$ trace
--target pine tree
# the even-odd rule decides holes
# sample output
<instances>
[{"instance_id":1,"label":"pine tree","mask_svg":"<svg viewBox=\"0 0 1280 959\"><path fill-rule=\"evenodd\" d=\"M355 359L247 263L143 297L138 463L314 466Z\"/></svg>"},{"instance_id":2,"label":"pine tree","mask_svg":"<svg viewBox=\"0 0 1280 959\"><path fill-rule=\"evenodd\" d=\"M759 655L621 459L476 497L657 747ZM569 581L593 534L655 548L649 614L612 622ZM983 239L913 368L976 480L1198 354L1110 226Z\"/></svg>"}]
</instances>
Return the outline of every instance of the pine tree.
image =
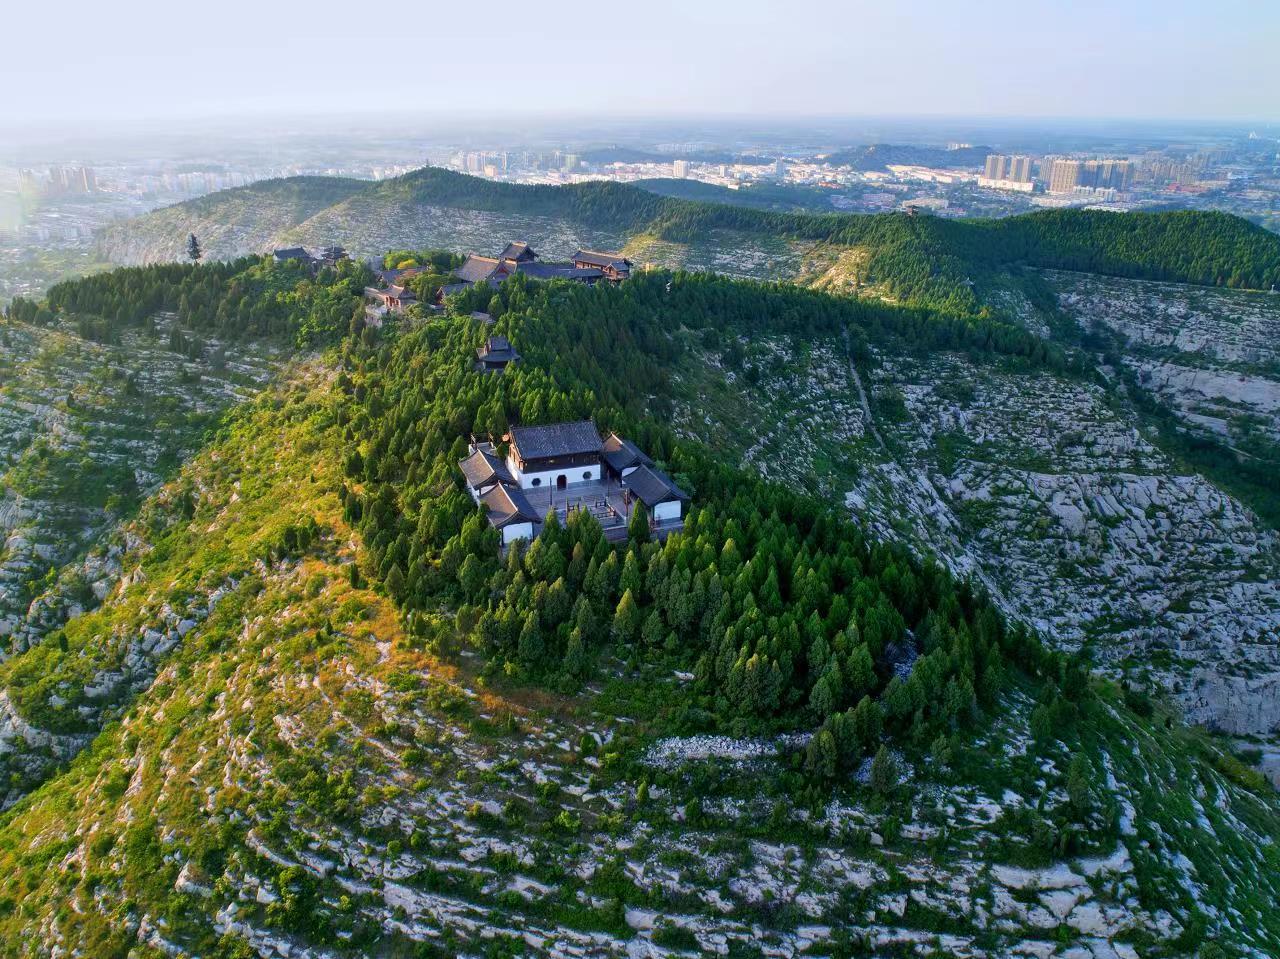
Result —
<instances>
[{"instance_id":1,"label":"pine tree","mask_svg":"<svg viewBox=\"0 0 1280 959\"><path fill-rule=\"evenodd\" d=\"M619 591L624 594L630 592L633 596L634 601L639 594L643 580L635 550L628 550L618 584Z\"/></svg>"},{"instance_id":2,"label":"pine tree","mask_svg":"<svg viewBox=\"0 0 1280 959\"><path fill-rule=\"evenodd\" d=\"M465 559L458 573L458 580L465 598L470 602L475 602L481 600L488 575L488 571L485 564L480 560L479 555L473 553Z\"/></svg>"},{"instance_id":3,"label":"pine tree","mask_svg":"<svg viewBox=\"0 0 1280 959\"><path fill-rule=\"evenodd\" d=\"M186 248L188 258L195 264L202 258L203 254L195 233L190 233L187 243Z\"/></svg>"},{"instance_id":4,"label":"pine tree","mask_svg":"<svg viewBox=\"0 0 1280 959\"><path fill-rule=\"evenodd\" d=\"M628 537L632 543L641 544L649 541L650 535L648 514L642 502L636 500L628 526Z\"/></svg>"},{"instance_id":5,"label":"pine tree","mask_svg":"<svg viewBox=\"0 0 1280 959\"><path fill-rule=\"evenodd\" d=\"M404 575L400 567L397 563L393 563L388 572L386 577L385 584L388 592L392 598L398 600L402 598L404 594L405 580Z\"/></svg>"},{"instance_id":6,"label":"pine tree","mask_svg":"<svg viewBox=\"0 0 1280 959\"><path fill-rule=\"evenodd\" d=\"M812 688L809 700L809 705L819 719L825 719L831 712L834 706L834 700L830 685L826 677L820 677Z\"/></svg>"},{"instance_id":7,"label":"pine tree","mask_svg":"<svg viewBox=\"0 0 1280 959\"><path fill-rule=\"evenodd\" d=\"M641 637L646 647L651 648L656 648L660 646L665 638L666 630L656 609L651 609L643 624L641 631Z\"/></svg>"},{"instance_id":8,"label":"pine tree","mask_svg":"<svg viewBox=\"0 0 1280 959\"><path fill-rule=\"evenodd\" d=\"M835 738L829 729L823 728L813 738L806 749L805 765L807 770L812 774L825 779L833 779L836 773L838 753Z\"/></svg>"},{"instance_id":9,"label":"pine tree","mask_svg":"<svg viewBox=\"0 0 1280 959\"><path fill-rule=\"evenodd\" d=\"M881 745L872 762L869 775L869 784L872 790L881 795L886 795L896 788L899 775L896 762L886 745Z\"/></svg>"},{"instance_id":10,"label":"pine tree","mask_svg":"<svg viewBox=\"0 0 1280 959\"><path fill-rule=\"evenodd\" d=\"M536 611L531 609L526 616L517 641L517 653L521 661L528 665L536 665L542 657L544 649L543 640L538 625Z\"/></svg>"},{"instance_id":11,"label":"pine tree","mask_svg":"<svg viewBox=\"0 0 1280 959\"><path fill-rule=\"evenodd\" d=\"M874 688L876 677L873 662L869 651L865 645L860 643L856 646L846 662L847 667L845 671L848 695L851 700L859 699Z\"/></svg>"},{"instance_id":12,"label":"pine tree","mask_svg":"<svg viewBox=\"0 0 1280 959\"><path fill-rule=\"evenodd\" d=\"M883 721L881 706L868 696L863 696L856 707L851 711L850 716L853 736L859 748L865 751L877 741L882 733Z\"/></svg>"},{"instance_id":13,"label":"pine tree","mask_svg":"<svg viewBox=\"0 0 1280 959\"><path fill-rule=\"evenodd\" d=\"M576 679L584 676L587 670L587 659L586 646L581 629L575 627L570 633L562 666L565 675Z\"/></svg>"}]
</instances>

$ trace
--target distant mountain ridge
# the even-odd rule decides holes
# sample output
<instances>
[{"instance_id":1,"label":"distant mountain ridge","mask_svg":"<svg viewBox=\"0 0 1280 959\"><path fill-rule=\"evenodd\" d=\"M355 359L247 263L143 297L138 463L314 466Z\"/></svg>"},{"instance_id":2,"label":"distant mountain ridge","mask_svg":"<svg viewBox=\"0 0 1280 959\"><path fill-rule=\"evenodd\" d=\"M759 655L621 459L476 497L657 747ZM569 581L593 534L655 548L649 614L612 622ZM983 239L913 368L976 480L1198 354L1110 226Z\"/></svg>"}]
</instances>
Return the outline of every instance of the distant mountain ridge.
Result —
<instances>
[{"instance_id":1,"label":"distant mountain ridge","mask_svg":"<svg viewBox=\"0 0 1280 959\"><path fill-rule=\"evenodd\" d=\"M187 232L199 235L208 255L221 258L269 250L273 245L338 242L357 253L376 253L394 246L456 245L461 239L491 246L515 235L558 251L579 243L620 247L640 236L669 245L710 244L712 268L775 279L793 279L768 257L769 244L787 244L808 250L820 245L868 249L867 279L883 284L896 299L975 313L981 305L971 286L993 271L1026 266L1087 271L1125 277L1264 289L1280 281L1280 237L1230 214L1192 211L1118 214L1084 210L1044 211L1007 218L958 220L901 214L833 214L771 211L657 195L637 186L612 182L592 182L561 186L500 183L429 166L393 179L373 183L327 178L291 178L223 192L145 215L112 228L102 236L103 253L116 262L132 263L179 258ZM756 273L716 265L742 248L763 250Z\"/></svg>"},{"instance_id":2,"label":"distant mountain ridge","mask_svg":"<svg viewBox=\"0 0 1280 959\"><path fill-rule=\"evenodd\" d=\"M265 248L271 236L301 223L321 211L369 187L369 182L350 178L313 176L299 176L269 180L218 192L147 213L141 217L105 228L99 236L100 247L112 262L131 265L184 258L186 235L196 232L208 257L229 259Z\"/></svg>"}]
</instances>

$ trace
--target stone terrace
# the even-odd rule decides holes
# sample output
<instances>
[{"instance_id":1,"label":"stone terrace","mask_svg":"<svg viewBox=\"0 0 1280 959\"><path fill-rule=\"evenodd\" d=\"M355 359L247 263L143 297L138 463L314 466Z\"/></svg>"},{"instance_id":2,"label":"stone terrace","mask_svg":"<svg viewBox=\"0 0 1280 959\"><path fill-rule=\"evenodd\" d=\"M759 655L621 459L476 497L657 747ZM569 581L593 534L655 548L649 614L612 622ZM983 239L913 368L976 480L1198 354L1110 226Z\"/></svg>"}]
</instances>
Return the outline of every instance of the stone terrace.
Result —
<instances>
[{"instance_id":1,"label":"stone terrace","mask_svg":"<svg viewBox=\"0 0 1280 959\"><path fill-rule=\"evenodd\" d=\"M540 515L544 516L554 507L560 522L565 523L569 510L584 509L592 513L602 526L609 542L623 542L627 537L627 527L635 499L628 505L624 499L624 485L608 478L588 482L572 484L564 488L544 487L523 490L531 504ZM683 528L683 520L670 520L655 524L651 518L651 531L655 537L663 538L671 532Z\"/></svg>"}]
</instances>

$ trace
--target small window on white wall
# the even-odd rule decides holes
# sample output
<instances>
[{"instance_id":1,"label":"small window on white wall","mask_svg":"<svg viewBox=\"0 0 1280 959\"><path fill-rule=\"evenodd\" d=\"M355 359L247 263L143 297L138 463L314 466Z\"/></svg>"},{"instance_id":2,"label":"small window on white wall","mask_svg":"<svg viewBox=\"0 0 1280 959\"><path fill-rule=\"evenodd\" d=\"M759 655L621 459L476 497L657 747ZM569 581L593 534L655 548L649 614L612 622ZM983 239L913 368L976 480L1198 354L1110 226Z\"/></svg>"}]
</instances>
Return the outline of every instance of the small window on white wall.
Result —
<instances>
[{"instance_id":1,"label":"small window on white wall","mask_svg":"<svg viewBox=\"0 0 1280 959\"><path fill-rule=\"evenodd\" d=\"M531 480L531 485L535 487L540 486L542 482L541 478L535 478Z\"/></svg>"},{"instance_id":2,"label":"small window on white wall","mask_svg":"<svg viewBox=\"0 0 1280 959\"><path fill-rule=\"evenodd\" d=\"M583 472L582 477L585 480L590 480L592 477L592 472L589 470Z\"/></svg>"}]
</instances>

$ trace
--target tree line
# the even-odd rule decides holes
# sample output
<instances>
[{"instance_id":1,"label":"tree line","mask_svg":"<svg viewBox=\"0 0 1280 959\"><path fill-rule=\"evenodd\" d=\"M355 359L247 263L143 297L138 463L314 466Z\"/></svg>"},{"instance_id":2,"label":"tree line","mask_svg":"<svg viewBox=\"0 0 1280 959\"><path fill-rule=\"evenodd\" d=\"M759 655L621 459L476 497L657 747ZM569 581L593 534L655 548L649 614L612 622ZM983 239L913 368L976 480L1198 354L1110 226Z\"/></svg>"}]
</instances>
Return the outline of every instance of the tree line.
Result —
<instances>
[{"instance_id":1,"label":"tree line","mask_svg":"<svg viewBox=\"0 0 1280 959\"><path fill-rule=\"evenodd\" d=\"M363 287L373 279L366 266L346 261L313 274L298 262L276 263L267 257L248 257L230 261L170 263L124 268L59 283L50 288L43 301L15 298L6 309L6 316L18 321L46 325L63 315L74 320L84 337L113 343L126 328L153 328L156 315L165 311L176 314L179 326L188 331L228 339L265 338L285 339L302 346L332 342L363 324Z\"/></svg>"}]
</instances>

